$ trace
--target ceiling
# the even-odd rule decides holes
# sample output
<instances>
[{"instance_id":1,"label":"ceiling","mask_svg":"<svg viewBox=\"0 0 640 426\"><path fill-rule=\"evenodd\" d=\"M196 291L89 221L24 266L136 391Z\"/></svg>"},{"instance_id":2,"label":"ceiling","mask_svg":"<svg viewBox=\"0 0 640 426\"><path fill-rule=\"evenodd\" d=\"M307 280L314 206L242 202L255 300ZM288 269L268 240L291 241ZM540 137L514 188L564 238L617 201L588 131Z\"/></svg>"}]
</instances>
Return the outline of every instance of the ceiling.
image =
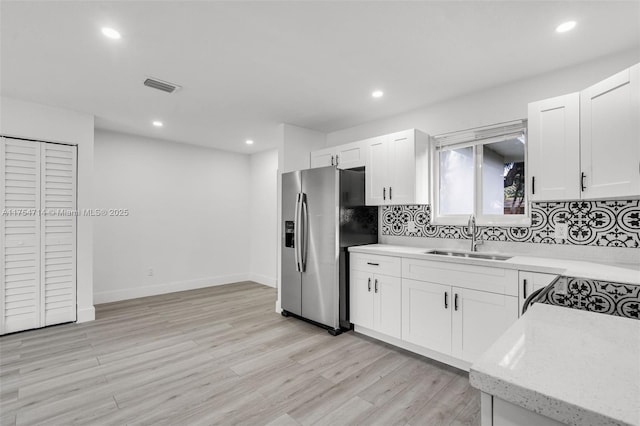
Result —
<instances>
[{"instance_id":1,"label":"ceiling","mask_svg":"<svg viewBox=\"0 0 640 426\"><path fill-rule=\"evenodd\" d=\"M95 114L96 127L247 153L275 147L279 122L330 132L396 114L467 93L576 64L640 45L640 2L590 1L579 2L539 1L421 1L340 1L229 2L213 1L59 1L5 1L0 1L0 94L21 99ZM147 75L181 85L182 90L170 95L142 85ZM553 31L558 24L570 18L578 22L576 29L563 35ZM106 39L99 30L106 25L122 32L121 40ZM374 89L384 90L385 96L376 100L370 96ZM153 128L152 120L164 121L163 128ZM255 140L254 146L245 145L246 138Z\"/></svg>"}]
</instances>

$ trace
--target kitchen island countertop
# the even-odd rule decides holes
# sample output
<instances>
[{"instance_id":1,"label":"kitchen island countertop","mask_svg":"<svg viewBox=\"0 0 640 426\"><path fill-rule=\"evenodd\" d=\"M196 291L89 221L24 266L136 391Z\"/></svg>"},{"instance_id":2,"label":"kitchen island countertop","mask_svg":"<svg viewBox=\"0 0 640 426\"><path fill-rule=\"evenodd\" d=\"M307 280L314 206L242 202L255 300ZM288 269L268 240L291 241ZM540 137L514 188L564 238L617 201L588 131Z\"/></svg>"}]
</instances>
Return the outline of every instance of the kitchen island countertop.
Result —
<instances>
[{"instance_id":1,"label":"kitchen island countertop","mask_svg":"<svg viewBox=\"0 0 640 426\"><path fill-rule=\"evenodd\" d=\"M640 425L640 321L632 319L542 304L535 304L496 341L470 369L470 384L484 392L537 413L570 425Z\"/></svg>"}]
</instances>

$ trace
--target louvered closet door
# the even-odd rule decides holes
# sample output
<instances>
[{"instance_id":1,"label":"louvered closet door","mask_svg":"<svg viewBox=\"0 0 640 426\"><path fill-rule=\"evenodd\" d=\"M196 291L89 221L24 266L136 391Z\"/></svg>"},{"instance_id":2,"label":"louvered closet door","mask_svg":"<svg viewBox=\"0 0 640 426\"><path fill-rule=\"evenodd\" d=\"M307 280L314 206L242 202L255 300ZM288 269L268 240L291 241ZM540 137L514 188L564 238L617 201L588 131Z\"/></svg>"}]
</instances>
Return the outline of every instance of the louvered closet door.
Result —
<instances>
[{"instance_id":1,"label":"louvered closet door","mask_svg":"<svg viewBox=\"0 0 640 426\"><path fill-rule=\"evenodd\" d=\"M68 213L76 211L76 147L72 146L43 143L41 150L42 171L41 176L41 206L47 214L43 216L41 221L42 237L41 263L42 279L41 302L44 326L76 320L76 216Z\"/></svg>"},{"instance_id":2,"label":"louvered closet door","mask_svg":"<svg viewBox=\"0 0 640 426\"><path fill-rule=\"evenodd\" d=\"M40 259L41 244L40 239L41 217L36 213L40 206L40 155L41 143L1 138L0 144L0 195L3 213L0 217L0 242L1 252L0 273L2 280L0 284L0 330L2 334L39 327L41 323Z\"/></svg>"}]
</instances>

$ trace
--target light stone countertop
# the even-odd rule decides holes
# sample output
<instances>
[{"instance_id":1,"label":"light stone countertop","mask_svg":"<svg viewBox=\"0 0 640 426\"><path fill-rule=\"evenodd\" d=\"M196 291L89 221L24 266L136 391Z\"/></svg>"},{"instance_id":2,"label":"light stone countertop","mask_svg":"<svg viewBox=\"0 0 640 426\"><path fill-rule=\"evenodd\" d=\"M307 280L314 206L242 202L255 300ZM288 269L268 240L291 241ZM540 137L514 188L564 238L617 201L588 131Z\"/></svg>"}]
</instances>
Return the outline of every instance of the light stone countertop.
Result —
<instances>
[{"instance_id":1,"label":"light stone countertop","mask_svg":"<svg viewBox=\"0 0 640 426\"><path fill-rule=\"evenodd\" d=\"M483 266L493 266L502 268L555 274L621 283L640 285L640 265L635 269L629 266L606 265L608 264L564 259L516 255L505 261L467 258L429 254L428 252L439 248L435 247L416 247L381 244L366 245L350 247L349 252L402 257ZM478 251L482 254L493 254L489 252ZM509 253L494 253L502 255L509 255Z\"/></svg>"},{"instance_id":2,"label":"light stone countertop","mask_svg":"<svg viewBox=\"0 0 640 426\"><path fill-rule=\"evenodd\" d=\"M473 386L487 393L532 411L570 425L640 425L640 321L632 319L537 303L534 305L495 342L471 368L470 381Z\"/></svg>"}]
</instances>

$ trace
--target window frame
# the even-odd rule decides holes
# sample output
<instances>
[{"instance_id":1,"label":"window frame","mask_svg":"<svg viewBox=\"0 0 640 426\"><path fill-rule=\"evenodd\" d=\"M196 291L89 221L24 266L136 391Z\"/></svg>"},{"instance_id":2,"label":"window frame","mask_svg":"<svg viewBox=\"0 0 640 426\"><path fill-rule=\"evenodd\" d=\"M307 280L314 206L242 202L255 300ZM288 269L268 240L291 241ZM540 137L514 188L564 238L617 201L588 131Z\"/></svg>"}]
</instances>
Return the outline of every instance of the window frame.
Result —
<instances>
[{"instance_id":1,"label":"window frame","mask_svg":"<svg viewBox=\"0 0 640 426\"><path fill-rule=\"evenodd\" d=\"M525 191L523 203L524 207L524 215L486 215L482 213L483 195L483 185L482 168L484 153L484 146L500 140L505 140L520 133L525 139L524 148L525 178L527 178L528 168L528 153L527 120L519 120L485 127L435 136L431 154L433 175L431 224L436 225L467 225L470 216L475 215L477 226L516 227L523 226L527 227L531 226L531 204L529 196L529 186L525 184ZM440 147L454 147L460 148L473 146L473 193L473 212L469 214L440 215L439 211L440 195Z\"/></svg>"}]
</instances>

